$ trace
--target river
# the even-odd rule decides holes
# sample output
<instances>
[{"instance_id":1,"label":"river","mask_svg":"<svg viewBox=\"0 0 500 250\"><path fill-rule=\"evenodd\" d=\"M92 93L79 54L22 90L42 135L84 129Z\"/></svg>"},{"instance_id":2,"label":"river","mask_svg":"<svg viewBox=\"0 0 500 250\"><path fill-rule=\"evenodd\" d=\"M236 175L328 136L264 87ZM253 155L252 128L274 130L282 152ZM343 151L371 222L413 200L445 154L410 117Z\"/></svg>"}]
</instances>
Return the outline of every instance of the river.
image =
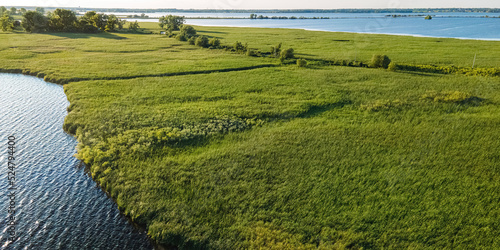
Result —
<instances>
[{"instance_id":1,"label":"river","mask_svg":"<svg viewBox=\"0 0 500 250\"><path fill-rule=\"evenodd\" d=\"M248 18L250 13L165 13L146 13L151 17L157 17L170 14L184 16L191 18L201 17L201 19L187 19L185 23L194 25L207 26L257 27L268 28L286 28L341 32L369 33L433 37L488 40L500 40L500 13L428 13L433 16L433 20L425 20L424 17L427 13L339 13L257 13L257 15L271 16L284 16L289 17L294 16L298 18L302 16L310 18L315 17L327 17L331 19L202 19L207 17L230 18ZM158 22L158 19L125 19L129 21L150 22ZM387 17L387 15L413 15L409 17ZM139 13L113 13L117 15L130 15Z\"/></svg>"},{"instance_id":2,"label":"river","mask_svg":"<svg viewBox=\"0 0 500 250\"><path fill-rule=\"evenodd\" d=\"M50 83L34 77L17 74L0 74L0 200L0 216L2 220L1 249L153 249L152 245L145 234L130 224L124 216L119 213L117 206L96 184L86 173L78 160L74 156L77 142L73 137L65 133L62 128L64 118L67 114L66 108L69 104L63 91L62 86ZM13 155L8 154L9 135L15 147ZM8 241L12 231L15 235L16 241ZM15 172L15 183L9 182L8 177L12 177ZM11 231L7 224L15 224L15 229ZM9 168L9 156L15 156L10 161L11 170ZM13 209L8 208L13 200Z\"/></svg>"}]
</instances>

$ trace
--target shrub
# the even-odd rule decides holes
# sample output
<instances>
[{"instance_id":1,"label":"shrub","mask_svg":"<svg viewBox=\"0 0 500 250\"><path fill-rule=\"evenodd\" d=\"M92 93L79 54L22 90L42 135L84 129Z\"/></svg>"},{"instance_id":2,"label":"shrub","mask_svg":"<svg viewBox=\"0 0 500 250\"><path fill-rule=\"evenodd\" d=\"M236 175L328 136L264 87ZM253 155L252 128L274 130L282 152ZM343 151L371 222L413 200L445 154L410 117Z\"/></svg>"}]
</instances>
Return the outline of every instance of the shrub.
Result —
<instances>
[{"instance_id":1,"label":"shrub","mask_svg":"<svg viewBox=\"0 0 500 250\"><path fill-rule=\"evenodd\" d=\"M396 63L393 62L389 63L387 70L388 69L390 71L396 71L398 69L398 65Z\"/></svg>"},{"instance_id":2,"label":"shrub","mask_svg":"<svg viewBox=\"0 0 500 250\"><path fill-rule=\"evenodd\" d=\"M133 22L130 22L129 25L129 31L136 32L137 32L140 27L137 21Z\"/></svg>"},{"instance_id":3,"label":"shrub","mask_svg":"<svg viewBox=\"0 0 500 250\"><path fill-rule=\"evenodd\" d=\"M200 36L198 37L197 37L195 41L195 45L198 46L205 48L207 48L209 46L209 42L207 37L205 36Z\"/></svg>"},{"instance_id":4,"label":"shrub","mask_svg":"<svg viewBox=\"0 0 500 250\"><path fill-rule=\"evenodd\" d=\"M220 45L220 40L214 37L211 40L210 38L209 44L211 47L218 48Z\"/></svg>"},{"instance_id":5,"label":"shrub","mask_svg":"<svg viewBox=\"0 0 500 250\"><path fill-rule=\"evenodd\" d=\"M307 65L307 61L304 59L297 59L297 63L298 67L306 67Z\"/></svg>"},{"instance_id":6,"label":"shrub","mask_svg":"<svg viewBox=\"0 0 500 250\"><path fill-rule=\"evenodd\" d=\"M187 40L186 36L181 33L177 35L176 34L176 39L180 41L187 41Z\"/></svg>"},{"instance_id":7,"label":"shrub","mask_svg":"<svg viewBox=\"0 0 500 250\"><path fill-rule=\"evenodd\" d=\"M374 68L383 68L387 69L391 61L386 55L373 55L372 59L371 60L370 66Z\"/></svg>"},{"instance_id":8,"label":"shrub","mask_svg":"<svg viewBox=\"0 0 500 250\"><path fill-rule=\"evenodd\" d=\"M186 39L186 40L191 37L196 36L196 31L192 26L188 25L183 25L181 29L180 30L180 34L182 34Z\"/></svg>"},{"instance_id":9,"label":"shrub","mask_svg":"<svg viewBox=\"0 0 500 250\"><path fill-rule=\"evenodd\" d=\"M288 48L290 49L283 50L281 51L280 55L280 59L283 63L284 60L294 58L294 52L293 48Z\"/></svg>"},{"instance_id":10,"label":"shrub","mask_svg":"<svg viewBox=\"0 0 500 250\"><path fill-rule=\"evenodd\" d=\"M276 57L274 58L278 58L279 54L280 56L282 43L280 43L276 46L271 47L271 56Z\"/></svg>"},{"instance_id":11,"label":"shrub","mask_svg":"<svg viewBox=\"0 0 500 250\"><path fill-rule=\"evenodd\" d=\"M247 56L257 56L256 52L254 50L250 49L248 49L246 53Z\"/></svg>"},{"instance_id":12,"label":"shrub","mask_svg":"<svg viewBox=\"0 0 500 250\"><path fill-rule=\"evenodd\" d=\"M188 39L188 43L191 45L195 45L196 37L191 37Z\"/></svg>"},{"instance_id":13,"label":"shrub","mask_svg":"<svg viewBox=\"0 0 500 250\"><path fill-rule=\"evenodd\" d=\"M243 53L247 51L247 46L242 44L241 42L236 41L234 45L234 48L236 52L243 52Z\"/></svg>"}]
</instances>

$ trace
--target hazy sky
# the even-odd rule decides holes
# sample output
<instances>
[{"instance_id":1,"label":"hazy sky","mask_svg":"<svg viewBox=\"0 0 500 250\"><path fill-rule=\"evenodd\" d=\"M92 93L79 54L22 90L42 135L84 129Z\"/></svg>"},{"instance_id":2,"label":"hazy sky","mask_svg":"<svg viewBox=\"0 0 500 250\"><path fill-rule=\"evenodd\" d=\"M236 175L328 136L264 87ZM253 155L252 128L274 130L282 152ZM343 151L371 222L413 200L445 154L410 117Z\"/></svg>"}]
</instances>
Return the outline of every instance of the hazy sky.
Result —
<instances>
[{"instance_id":1,"label":"hazy sky","mask_svg":"<svg viewBox=\"0 0 500 250\"><path fill-rule=\"evenodd\" d=\"M341 0L242 0L137 0L133 1L129 0L0 0L0 6L39 6L62 7L78 7L129 8L180 8L187 9L191 8L198 9L297 9L326 9L349 8L428 8L457 7L500 8L500 0Z\"/></svg>"}]
</instances>

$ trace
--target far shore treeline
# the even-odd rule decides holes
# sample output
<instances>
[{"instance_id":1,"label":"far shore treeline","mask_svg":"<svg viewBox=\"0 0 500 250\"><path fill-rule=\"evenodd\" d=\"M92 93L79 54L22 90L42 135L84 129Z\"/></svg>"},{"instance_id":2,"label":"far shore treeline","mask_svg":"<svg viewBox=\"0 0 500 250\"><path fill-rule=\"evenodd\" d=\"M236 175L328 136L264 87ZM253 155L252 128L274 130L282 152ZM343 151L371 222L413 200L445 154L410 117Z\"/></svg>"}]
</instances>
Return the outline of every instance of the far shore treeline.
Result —
<instances>
[{"instance_id":1,"label":"far shore treeline","mask_svg":"<svg viewBox=\"0 0 500 250\"><path fill-rule=\"evenodd\" d=\"M56 9L46 14L44 8L38 7L33 11L22 8L19 11L13 7L9 10L4 7L0 7L0 28L4 31L10 31L21 27L27 32L33 33L50 32L80 32L84 33L111 32L122 30L124 29L125 21L112 14L97 13L96 11L88 11L83 15L78 17L74 11L66 9ZM139 27L137 21L129 24L128 31L137 31ZM21 15L21 22L14 20L14 15Z\"/></svg>"}]
</instances>

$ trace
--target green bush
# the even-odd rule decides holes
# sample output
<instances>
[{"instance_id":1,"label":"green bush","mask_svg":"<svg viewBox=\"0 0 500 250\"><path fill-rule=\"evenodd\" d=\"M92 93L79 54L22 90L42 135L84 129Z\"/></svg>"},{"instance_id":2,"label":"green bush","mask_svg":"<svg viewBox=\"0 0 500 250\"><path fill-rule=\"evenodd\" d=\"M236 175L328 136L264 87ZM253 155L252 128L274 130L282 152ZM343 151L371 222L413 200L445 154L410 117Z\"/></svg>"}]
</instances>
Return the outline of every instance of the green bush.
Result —
<instances>
[{"instance_id":1,"label":"green bush","mask_svg":"<svg viewBox=\"0 0 500 250\"><path fill-rule=\"evenodd\" d=\"M298 67L306 67L307 65L307 61L304 59L297 59L297 63Z\"/></svg>"},{"instance_id":2,"label":"green bush","mask_svg":"<svg viewBox=\"0 0 500 250\"><path fill-rule=\"evenodd\" d=\"M188 39L188 43L191 45L195 45L196 37L191 37Z\"/></svg>"},{"instance_id":3,"label":"green bush","mask_svg":"<svg viewBox=\"0 0 500 250\"><path fill-rule=\"evenodd\" d=\"M236 41L234 45L234 49L236 52L245 53L247 50L247 45L244 45L240 42Z\"/></svg>"},{"instance_id":4,"label":"green bush","mask_svg":"<svg viewBox=\"0 0 500 250\"><path fill-rule=\"evenodd\" d=\"M176 34L176 39L180 41L187 41L187 40L186 36L181 33L177 35Z\"/></svg>"},{"instance_id":5,"label":"green bush","mask_svg":"<svg viewBox=\"0 0 500 250\"><path fill-rule=\"evenodd\" d=\"M271 47L271 56L277 58L280 56L282 43L280 43L276 46Z\"/></svg>"},{"instance_id":6,"label":"green bush","mask_svg":"<svg viewBox=\"0 0 500 250\"><path fill-rule=\"evenodd\" d=\"M246 53L247 56L257 56L256 52L254 50L250 49L248 49Z\"/></svg>"},{"instance_id":7,"label":"green bush","mask_svg":"<svg viewBox=\"0 0 500 250\"><path fill-rule=\"evenodd\" d=\"M192 26L188 25L183 25L181 29L180 30L180 34L184 36L186 39L186 40L191 37L196 36L196 31Z\"/></svg>"},{"instance_id":8,"label":"green bush","mask_svg":"<svg viewBox=\"0 0 500 250\"><path fill-rule=\"evenodd\" d=\"M373 56L370 63L370 67L377 68L383 68L387 69L391 61L386 55L373 55Z\"/></svg>"},{"instance_id":9,"label":"green bush","mask_svg":"<svg viewBox=\"0 0 500 250\"><path fill-rule=\"evenodd\" d=\"M211 47L218 48L220 45L220 40L214 37L211 40L210 38L209 44Z\"/></svg>"},{"instance_id":10,"label":"green bush","mask_svg":"<svg viewBox=\"0 0 500 250\"><path fill-rule=\"evenodd\" d=\"M280 54L280 59L282 62L287 59L291 59L294 58L294 52L293 48L288 48L290 49L282 50Z\"/></svg>"},{"instance_id":11,"label":"green bush","mask_svg":"<svg viewBox=\"0 0 500 250\"><path fill-rule=\"evenodd\" d=\"M388 69L390 71L396 71L398 69L398 65L396 63L393 62L389 63L387 70Z\"/></svg>"},{"instance_id":12,"label":"green bush","mask_svg":"<svg viewBox=\"0 0 500 250\"><path fill-rule=\"evenodd\" d=\"M209 47L209 41L207 37L205 36L201 36L197 37L195 41L195 45L198 46L205 48Z\"/></svg>"}]
</instances>

